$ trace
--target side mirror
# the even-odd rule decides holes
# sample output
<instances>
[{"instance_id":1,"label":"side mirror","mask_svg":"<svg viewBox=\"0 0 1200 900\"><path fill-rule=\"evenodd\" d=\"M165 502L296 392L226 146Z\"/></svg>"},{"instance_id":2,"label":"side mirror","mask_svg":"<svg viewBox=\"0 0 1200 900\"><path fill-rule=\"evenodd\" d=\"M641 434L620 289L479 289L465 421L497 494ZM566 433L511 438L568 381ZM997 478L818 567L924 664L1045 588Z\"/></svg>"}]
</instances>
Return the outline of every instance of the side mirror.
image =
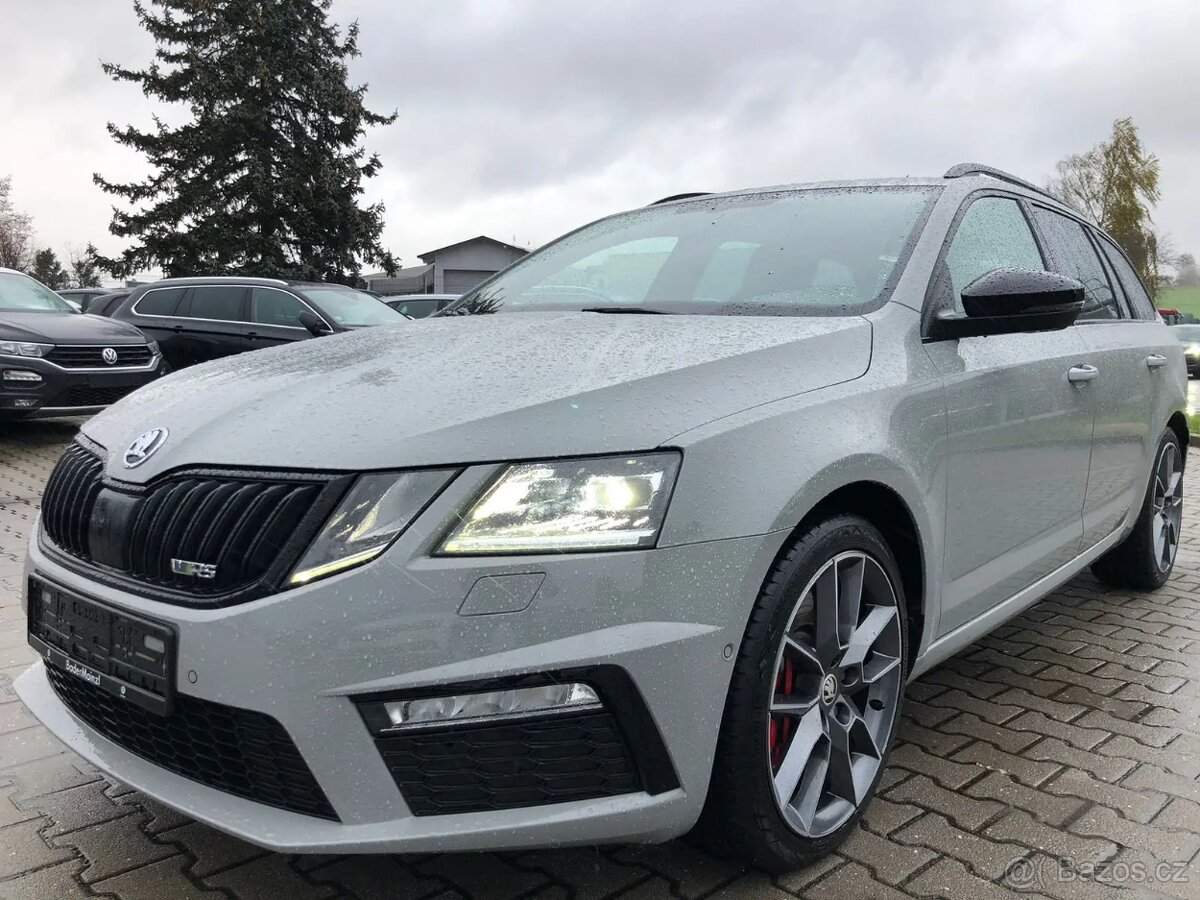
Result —
<instances>
[{"instance_id":1,"label":"side mirror","mask_svg":"<svg viewBox=\"0 0 1200 900\"><path fill-rule=\"evenodd\" d=\"M312 336L317 337L328 335L333 332L326 323L311 311L304 310L299 313L297 317L302 326L306 328Z\"/></svg>"},{"instance_id":2,"label":"side mirror","mask_svg":"<svg viewBox=\"0 0 1200 900\"><path fill-rule=\"evenodd\" d=\"M1017 268L1000 268L984 274L963 289L961 296L965 316L949 310L935 315L931 323L930 336L935 339L945 339L1015 333L1061 330L1073 324L1082 309L1085 298L1085 288L1077 280L1049 272Z\"/></svg>"}]
</instances>

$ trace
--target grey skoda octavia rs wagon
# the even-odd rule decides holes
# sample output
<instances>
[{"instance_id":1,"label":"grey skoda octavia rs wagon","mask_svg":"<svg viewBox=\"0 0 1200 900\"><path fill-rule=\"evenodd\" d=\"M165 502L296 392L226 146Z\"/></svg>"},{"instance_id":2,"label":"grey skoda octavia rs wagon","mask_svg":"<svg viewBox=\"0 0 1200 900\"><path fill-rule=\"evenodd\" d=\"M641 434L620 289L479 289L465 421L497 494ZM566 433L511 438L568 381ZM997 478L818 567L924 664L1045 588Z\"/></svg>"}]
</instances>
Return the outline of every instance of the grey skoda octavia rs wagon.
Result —
<instances>
[{"instance_id":1,"label":"grey skoda octavia rs wagon","mask_svg":"<svg viewBox=\"0 0 1200 900\"><path fill-rule=\"evenodd\" d=\"M519 261L435 317L202 364L141 390L85 424L49 479L26 573L29 640L43 656L16 682L21 699L72 749L119 780L216 827L274 849L317 852L432 851L661 840L689 832L714 851L782 870L835 847L868 804L894 740L905 684L1089 566L1103 582L1152 590L1168 578L1179 541L1186 442L1184 357L1125 256L1108 237L1038 190L1000 171L964 164L942 177L792 186L675 198L589 224Z\"/></svg>"}]
</instances>

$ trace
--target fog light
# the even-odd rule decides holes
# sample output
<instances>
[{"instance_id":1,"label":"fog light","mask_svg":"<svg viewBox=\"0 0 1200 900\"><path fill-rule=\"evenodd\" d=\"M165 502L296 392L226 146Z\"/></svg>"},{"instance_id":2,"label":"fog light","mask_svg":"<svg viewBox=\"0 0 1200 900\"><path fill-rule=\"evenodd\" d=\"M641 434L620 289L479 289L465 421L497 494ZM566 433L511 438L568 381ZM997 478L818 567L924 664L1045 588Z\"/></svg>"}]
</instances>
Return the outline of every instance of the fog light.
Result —
<instances>
[{"instance_id":1,"label":"fog light","mask_svg":"<svg viewBox=\"0 0 1200 900\"><path fill-rule=\"evenodd\" d=\"M9 369L5 369L2 376L4 381L9 382L32 383L41 383L43 379L40 374L29 370Z\"/></svg>"},{"instance_id":2,"label":"fog light","mask_svg":"<svg viewBox=\"0 0 1200 900\"><path fill-rule=\"evenodd\" d=\"M600 700L592 688L582 683L567 683L533 687L436 697L389 701L382 704L391 727L396 729L421 726L449 725L482 720L522 717L534 714L550 714L601 708Z\"/></svg>"}]
</instances>

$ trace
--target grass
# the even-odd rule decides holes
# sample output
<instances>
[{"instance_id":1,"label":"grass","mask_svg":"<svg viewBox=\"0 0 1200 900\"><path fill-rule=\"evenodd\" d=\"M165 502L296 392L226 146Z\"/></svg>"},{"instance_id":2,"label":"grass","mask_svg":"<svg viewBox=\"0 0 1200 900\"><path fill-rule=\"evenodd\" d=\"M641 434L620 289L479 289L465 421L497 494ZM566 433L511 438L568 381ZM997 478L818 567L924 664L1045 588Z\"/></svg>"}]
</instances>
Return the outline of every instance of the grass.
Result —
<instances>
[{"instance_id":1,"label":"grass","mask_svg":"<svg viewBox=\"0 0 1200 900\"><path fill-rule=\"evenodd\" d=\"M1200 319L1200 286L1166 288L1159 292L1155 299L1155 303L1158 308L1173 308L1196 315Z\"/></svg>"}]
</instances>

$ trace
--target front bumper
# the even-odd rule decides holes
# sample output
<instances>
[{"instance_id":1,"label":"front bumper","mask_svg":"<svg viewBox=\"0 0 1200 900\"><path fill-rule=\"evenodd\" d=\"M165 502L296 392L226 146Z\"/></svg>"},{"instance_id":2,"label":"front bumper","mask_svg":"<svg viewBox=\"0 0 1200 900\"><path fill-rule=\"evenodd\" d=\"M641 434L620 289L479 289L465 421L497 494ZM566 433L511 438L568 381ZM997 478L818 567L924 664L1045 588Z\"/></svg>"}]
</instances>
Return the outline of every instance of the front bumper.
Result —
<instances>
[{"instance_id":1,"label":"front bumper","mask_svg":"<svg viewBox=\"0 0 1200 900\"><path fill-rule=\"evenodd\" d=\"M40 358L0 357L0 419L33 418L90 415L101 411L128 393L166 374L170 370L159 354L154 354L147 366L120 366L106 369L68 368ZM42 378L40 383L4 381L1 374L7 369L34 372Z\"/></svg>"},{"instance_id":2,"label":"front bumper","mask_svg":"<svg viewBox=\"0 0 1200 900\"><path fill-rule=\"evenodd\" d=\"M300 588L225 609L183 609L92 582L52 560L33 541L26 570L84 595L174 625L178 633L177 686L179 693L272 716L294 741L340 821L331 821L282 810L214 789L149 762L106 738L74 716L51 687L41 661L17 679L17 692L36 715L73 750L118 779L206 823L263 846L293 852L379 852L472 850L668 839L689 829L702 810L732 665L725 648L738 646L761 579L784 536L780 534L643 551L496 559L444 559L428 555L440 524L477 486L490 466L467 471L386 554L364 567ZM451 686L594 666L615 667L630 677L664 746L679 787L510 809L434 815L413 815L352 698L408 692L452 693ZM480 613L465 602L481 577L544 574L529 605L520 612Z\"/></svg>"}]
</instances>

